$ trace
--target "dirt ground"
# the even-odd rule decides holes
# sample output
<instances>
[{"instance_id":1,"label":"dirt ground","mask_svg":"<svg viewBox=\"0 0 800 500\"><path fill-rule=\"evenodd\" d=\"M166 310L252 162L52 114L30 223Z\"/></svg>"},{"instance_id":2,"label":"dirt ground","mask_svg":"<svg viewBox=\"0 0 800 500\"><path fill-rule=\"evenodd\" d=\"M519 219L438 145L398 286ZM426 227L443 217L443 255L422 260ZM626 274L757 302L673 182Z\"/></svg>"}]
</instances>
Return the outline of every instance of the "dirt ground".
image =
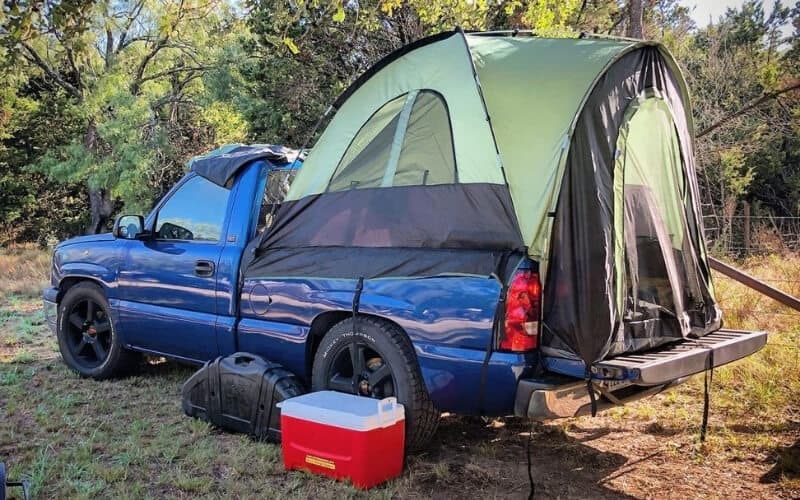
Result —
<instances>
[{"instance_id":1,"label":"dirt ground","mask_svg":"<svg viewBox=\"0 0 800 500\"><path fill-rule=\"evenodd\" d=\"M10 478L28 477L36 498L364 498L527 498L529 491L527 452L530 448L531 471L537 498L800 498L800 321L782 309L783 321L752 314L772 306L764 302L752 303L740 289L719 287L718 294L728 305L729 316L743 327L757 328L766 320L775 329L766 348L751 358L714 371L709 436L705 444L698 442L702 410L702 378L696 378L668 393L593 417L538 424L515 418L491 419L446 415L431 446L424 452L408 457L402 477L364 494L345 483L282 469L280 447L220 431L183 415L180 405L180 387L195 368L155 359L144 363L136 375L121 380L98 382L79 378L62 364L55 340L46 327L34 288L26 289L6 289L0 297L0 460L8 464Z\"/></svg>"}]
</instances>

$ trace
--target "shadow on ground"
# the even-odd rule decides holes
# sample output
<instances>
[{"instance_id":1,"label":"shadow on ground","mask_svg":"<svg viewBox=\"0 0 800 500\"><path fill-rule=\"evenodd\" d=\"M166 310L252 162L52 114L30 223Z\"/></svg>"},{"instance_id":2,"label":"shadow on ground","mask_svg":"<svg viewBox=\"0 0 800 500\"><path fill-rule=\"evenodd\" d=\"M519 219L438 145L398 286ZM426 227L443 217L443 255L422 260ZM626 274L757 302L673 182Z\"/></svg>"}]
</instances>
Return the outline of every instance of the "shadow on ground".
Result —
<instances>
[{"instance_id":1,"label":"shadow on ground","mask_svg":"<svg viewBox=\"0 0 800 500\"><path fill-rule=\"evenodd\" d=\"M624 474L628 467L640 462L628 463L628 458L618 453L600 451L586 444L610 433L631 432L627 429L606 427L601 428L572 426L570 436L559 426L532 423L526 419L510 418L496 419L447 415L443 419L433 441L428 449L408 457L404 475L392 485L402 497L433 496L440 498L471 497L478 491L489 497L512 498L527 498L530 488L528 473L528 450L530 449L531 472L537 497L582 498L633 498L604 485L604 479ZM163 377L182 380L188 378L197 367L169 361L149 360L140 367L138 377L145 379Z\"/></svg>"},{"instance_id":2,"label":"shadow on ground","mask_svg":"<svg viewBox=\"0 0 800 500\"><path fill-rule=\"evenodd\" d=\"M473 496L478 488L484 495L505 498L527 498L530 488L528 476L528 450L530 449L531 471L537 498L631 498L602 484L604 478L619 473L628 460L624 455L610 452L603 452L584 444L603 435L622 430L609 428L573 429L575 437L566 434L560 427L532 423L526 420L513 418L497 419L449 416L444 418L429 450L410 457L407 462L407 478L416 483L419 493L437 496L460 497Z\"/></svg>"},{"instance_id":3,"label":"shadow on ground","mask_svg":"<svg viewBox=\"0 0 800 500\"><path fill-rule=\"evenodd\" d=\"M800 479L800 439L792 445L785 447L778 447L771 455L768 459L770 462L775 461L775 465L765 474L761 478L761 483L776 483L782 480L796 480Z\"/></svg>"}]
</instances>

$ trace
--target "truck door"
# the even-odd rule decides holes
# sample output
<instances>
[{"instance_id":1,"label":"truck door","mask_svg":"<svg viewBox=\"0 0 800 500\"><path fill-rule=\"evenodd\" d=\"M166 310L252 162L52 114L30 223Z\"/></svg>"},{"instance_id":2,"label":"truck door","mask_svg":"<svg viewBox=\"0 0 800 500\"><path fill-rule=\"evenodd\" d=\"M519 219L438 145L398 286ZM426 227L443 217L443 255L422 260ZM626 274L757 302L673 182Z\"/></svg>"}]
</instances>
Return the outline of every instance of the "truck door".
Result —
<instances>
[{"instance_id":1,"label":"truck door","mask_svg":"<svg viewBox=\"0 0 800 500\"><path fill-rule=\"evenodd\" d=\"M121 336L128 345L185 359L203 361L218 356L215 328L217 321L217 270L224 245L224 237L231 191L198 176L188 176L160 202L148 218L147 225L155 232L151 239L141 241L131 240L119 275L120 299L119 307Z\"/></svg>"}]
</instances>

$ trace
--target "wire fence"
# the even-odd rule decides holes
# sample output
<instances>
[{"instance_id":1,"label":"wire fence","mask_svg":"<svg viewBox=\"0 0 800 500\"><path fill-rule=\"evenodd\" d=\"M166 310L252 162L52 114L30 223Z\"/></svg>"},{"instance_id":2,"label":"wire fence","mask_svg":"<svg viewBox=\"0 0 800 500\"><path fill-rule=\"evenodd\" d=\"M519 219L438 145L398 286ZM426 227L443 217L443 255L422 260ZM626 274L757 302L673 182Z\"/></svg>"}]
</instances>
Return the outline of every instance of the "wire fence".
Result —
<instances>
[{"instance_id":1,"label":"wire fence","mask_svg":"<svg viewBox=\"0 0 800 500\"><path fill-rule=\"evenodd\" d=\"M728 261L735 261L747 258L778 254L790 258L795 255L800 256L800 217L751 214L750 205L744 203L731 213L709 205L703 206L706 243L712 254ZM785 292L798 295L800 288L800 268L795 273L791 268L785 271L760 266L756 263L755 267L747 271L756 279ZM744 313L748 315L763 316L777 320L800 322L800 312L764 297ZM739 283L729 277L715 272L715 280L721 280L732 283Z\"/></svg>"},{"instance_id":2,"label":"wire fence","mask_svg":"<svg viewBox=\"0 0 800 500\"><path fill-rule=\"evenodd\" d=\"M716 252L738 258L775 253L800 252L800 217L749 215L749 208L746 206L733 214L723 214L704 209L704 217L705 235L709 248Z\"/></svg>"}]
</instances>

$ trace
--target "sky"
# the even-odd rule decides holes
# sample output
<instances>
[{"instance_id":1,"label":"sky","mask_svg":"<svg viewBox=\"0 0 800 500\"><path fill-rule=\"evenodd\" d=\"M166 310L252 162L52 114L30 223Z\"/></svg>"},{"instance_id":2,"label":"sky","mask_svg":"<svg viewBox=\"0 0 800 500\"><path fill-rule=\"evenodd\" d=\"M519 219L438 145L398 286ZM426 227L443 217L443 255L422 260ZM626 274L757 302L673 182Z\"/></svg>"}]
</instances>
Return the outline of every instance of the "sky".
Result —
<instances>
[{"instance_id":1,"label":"sky","mask_svg":"<svg viewBox=\"0 0 800 500\"><path fill-rule=\"evenodd\" d=\"M723 15L727 8L740 8L745 2L745 0L681 0L681 4L694 8L691 15L698 27L704 27L708 25L710 20L717 22L719 17ZM766 16L771 13L774 2L774 0L763 0L763 4ZM793 2L785 0L781 3L785 5L791 5Z\"/></svg>"}]
</instances>

